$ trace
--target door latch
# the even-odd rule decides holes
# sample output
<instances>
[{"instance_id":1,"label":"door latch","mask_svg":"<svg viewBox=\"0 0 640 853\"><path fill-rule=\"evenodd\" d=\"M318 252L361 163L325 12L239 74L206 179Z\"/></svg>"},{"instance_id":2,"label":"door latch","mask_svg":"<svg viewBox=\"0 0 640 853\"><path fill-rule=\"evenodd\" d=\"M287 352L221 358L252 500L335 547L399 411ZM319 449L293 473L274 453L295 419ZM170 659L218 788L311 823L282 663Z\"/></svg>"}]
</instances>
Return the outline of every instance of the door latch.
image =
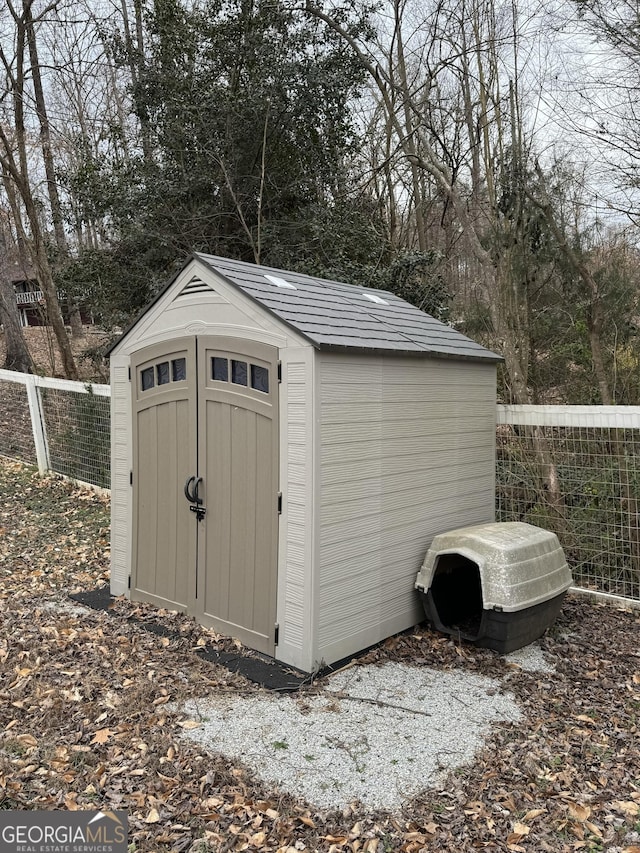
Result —
<instances>
[{"instance_id":1,"label":"door latch","mask_svg":"<svg viewBox=\"0 0 640 853\"><path fill-rule=\"evenodd\" d=\"M200 521L205 517L206 509L202 506L203 500L199 495L199 486L202 482L202 478L194 475L187 479L184 488L184 494L188 501L192 504L189 509L196 514L197 520Z\"/></svg>"}]
</instances>

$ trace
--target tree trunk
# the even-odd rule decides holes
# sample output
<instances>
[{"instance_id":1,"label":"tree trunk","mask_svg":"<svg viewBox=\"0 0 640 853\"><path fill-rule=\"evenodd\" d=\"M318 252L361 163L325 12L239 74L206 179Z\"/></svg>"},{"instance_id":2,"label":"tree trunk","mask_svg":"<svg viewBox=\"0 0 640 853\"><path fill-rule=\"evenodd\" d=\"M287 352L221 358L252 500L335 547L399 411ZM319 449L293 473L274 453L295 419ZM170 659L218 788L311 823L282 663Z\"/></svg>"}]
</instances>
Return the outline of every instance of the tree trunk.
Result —
<instances>
[{"instance_id":1,"label":"tree trunk","mask_svg":"<svg viewBox=\"0 0 640 853\"><path fill-rule=\"evenodd\" d=\"M34 263L45 302L47 322L51 327L55 337L61 357L64 374L67 379L78 380L79 377L67 332L65 328L59 302L46 252L38 226L34 227L31 216L27 210L30 220L34 244L33 249Z\"/></svg>"},{"instance_id":2,"label":"tree trunk","mask_svg":"<svg viewBox=\"0 0 640 853\"><path fill-rule=\"evenodd\" d=\"M32 191L29 172L25 112L25 54L29 38L28 28L31 17L31 4L24 0L22 17L11 7L11 13L16 27L15 48L16 73L11 79L11 94L15 124L15 140L11 138L0 123L0 165L5 179L12 182L20 196L30 228L29 251L45 301L47 318L55 336L61 356L65 376L70 379L79 379L69 340L64 325L44 240L44 236L40 218L40 209Z\"/></svg>"},{"instance_id":3,"label":"tree trunk","mask_svg":"<svg viewBox=\"0 0 640 853\"><path fill-rule=\"evenodd\" d=\"M591 276L592 285L591 292L591 303L587 323L592 364L598 385L602 405L615 405L605 365L601 338L604 321L601 299L597 291L597 285Z\"/></svg>"},{"instance_id":4,"label":"tree trunk","mask_svg":"<svg viewBox=\"0 0 640 853\"><path fill-rule=\"evenodd\" d=\"M589 295L590 307L588 322L589 339L592 362L598 384L602 405L613 405L614 403L603 358L601 335L604 324L601 297L597 281L584 260L570 244L564 231L559 224L555 215L547 192L545 180L540 166L536 163L536 172L538 177L542 199L532 199L542 212L553 233L557 243L571 267L582 281Z\"/></svg>"},{"instance_id":5,"label":"tree trunk","mask_svg":"<svg viewBox=\"0 0 640 853\"><path fill-rule=\"evenodd\" d=\"M427 239L424 217L424 201L421 190L420 171L417 155L414 121L412 114L413 104L411 103L401 22L402 10L399 0L395 0L394 6L397 71L399 78L396 88L401 97L405 135L404 145L406 149L410 166L415 223L419 250L424 253L428 250Z\"/></svg>"},{"instance_id":6,"label":"tree trunk","mask_svg":"<svg viewBox=\"0 0 640 853\"><path fill-rule=\"evenodd\" d=\"M36 110L40 127L40 140L46 178L47 188L56 243L61 257L66 258L69 253L67 240L64 228L64 221L56 177L52 146L51 132L42 82L40 68L35 29L30 5L25 5L25 27L30 59ZM82 335L82 324L79 310L76 300L71 296L69 303L72 337L78 337Z\"/></svg>"},{"instance_id":7,"label":"tree trunk","mask_svg":"<svg viewBox=\"0 0 640 853\"><path fill-rule=\"evenodd\" d=\"M6 352L5 354L4 369L27 373L33 373L33 363L25 341L20 320L19 310L17 306L15 292L7 270L7 264L0 261L0 319L3 326ZM7 256L7 240L2 228L0 228L0 253L5 260Z\"/></svg>"},{"instance_id":8,"label":"tree trunk","mask_svg":"<svg viewBox=\"0 0 640 853\"><path fill-rule=\"evenodd\" d=\"M68 250L61 205L56 179L50 128L41 76L35 31L30 5L25 4L25 26L29 52L36 110L40 128L40 141L46 177L47 191L50 203L52 220L57 246L61 253L67 254Z\"/></svg>"},{"instance_id":9,"label":"tree trunk","mask_svg":"<svg viewBox=\"0 0 640 853\"><path fill-rule=\"evenodd\" d=\"M144 163L152 164L153 158L152 131L147 106L139 90L139 80L144 67L144 46L143 7L141 0L134 0L135 29L136 37L135 44L132 33L127 5L127 0L122 0L121 7L126 55L133 88L133 99L140 124Z\"/></svg>"},{"instance_id":10,"label":"tree trunk","mask_svg":"<svg viewBox=\"0 0 640 853\"><path fill-rule=\"evenodd\" d=\"M69 308L69 316L72 338L81 338L84 332L81 313L77 303L71 302Z\"/></svg>"},{"instance_id":11,"label":"tree trunk","mask_svg":"<svg viewBox=\"0 0 640 853\"><path fill-rule=\"evenodd\" d=\"M0 317L4 330L5 350L5 359L3 365L4 369L27 373L33 373L33 363L25 341L20 322L19 312L17 308L13 286L4 274L0 274Z\"/></svg>"},{"instance_id":12,"label":"tree trunk","mask_svg":"<svg viewBox=\"0 0 640 853\"><path fill-rule=\"evenodd\" d=\"M10 157L0 155L0 163L5 169L10 166L11 175L23 201L31 232L29 250L46 306L46 317L54 333L60 353L65 376L70 379L77 380L78 374L67 333L64 324L40 225L38 208L33 198L28 181L16 168ZM0 139L6 144L6 138L0 127ZM9 153L5 144L5 155Z\"/></svg>"}]
</instances>

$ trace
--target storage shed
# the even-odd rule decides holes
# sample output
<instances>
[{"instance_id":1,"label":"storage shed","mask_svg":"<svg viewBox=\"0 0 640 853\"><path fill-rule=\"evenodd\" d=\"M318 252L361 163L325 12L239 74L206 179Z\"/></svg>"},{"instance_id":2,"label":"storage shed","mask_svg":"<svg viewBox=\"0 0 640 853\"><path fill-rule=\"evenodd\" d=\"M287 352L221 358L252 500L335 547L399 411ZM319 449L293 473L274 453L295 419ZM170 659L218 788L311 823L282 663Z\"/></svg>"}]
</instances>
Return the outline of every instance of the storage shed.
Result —
<instances>
[{"instance_id":1,"label":"storage shed","mask_svg":"<svg viewBox=\"0 0 640 853\"><path fill-rule=\"evenodd\" d=\"M424 619L414 580L433 537L441 531L494 520L495 389L497 356L390 293L206 255L195 255L112 349L112 592L190 613L201 622L304 671L339 660Z\"/></svg>"}]
</instances>

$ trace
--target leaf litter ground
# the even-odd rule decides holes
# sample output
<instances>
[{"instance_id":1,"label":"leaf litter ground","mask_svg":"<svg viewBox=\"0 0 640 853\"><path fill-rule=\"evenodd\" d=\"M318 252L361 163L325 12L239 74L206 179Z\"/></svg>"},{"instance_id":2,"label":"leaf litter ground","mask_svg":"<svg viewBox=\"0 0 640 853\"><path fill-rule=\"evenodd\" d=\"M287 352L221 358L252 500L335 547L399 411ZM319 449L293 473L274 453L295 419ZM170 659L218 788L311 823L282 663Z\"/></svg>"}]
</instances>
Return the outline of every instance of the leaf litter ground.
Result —
<instances>
[{"instance_id":1,"label":"leaf litter ground","mask_svg":"<svg viewBox=\"0 0 640 853\"><path fill-rule=\"evenodd\" d=\"M399 812L369 811L354 801L340 810L323 810L263 783L245 764L210 753L183 735L194 724L180 709L184 703L213 695L252 698L263 690L194 654L198 648L234 649L234 642L202 628L186 617L118 600L109 614L77 606L67 594L108 582L108 499L61 480L37 477L31 469L0 460L0 674L0 809L128 809L131 851L376 851L438 851L503 850L563 853L574 850L640 853L640 759L637 724L640 707L639 615L569 598L557 623L540 645L556 672L530 672L492 652L460 644L421 627L385 642L356 663L355 667L398 663L450 673L464 672L497 679L517 700L522 720L496 724L471 762L406 802ZM171 625L171 638L145 631L145 620ZM319 682L301 695L310 702L323 692Z\"/></svg>"}]
</instances>

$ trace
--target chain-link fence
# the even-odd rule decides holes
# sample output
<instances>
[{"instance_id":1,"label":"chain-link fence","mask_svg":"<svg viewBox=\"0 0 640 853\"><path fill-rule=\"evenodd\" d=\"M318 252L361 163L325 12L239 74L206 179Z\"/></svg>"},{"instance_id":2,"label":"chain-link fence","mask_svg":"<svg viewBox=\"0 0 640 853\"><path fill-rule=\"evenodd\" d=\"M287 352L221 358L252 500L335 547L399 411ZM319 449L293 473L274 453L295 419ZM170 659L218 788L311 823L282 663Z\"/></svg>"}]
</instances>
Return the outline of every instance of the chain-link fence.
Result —
<instances>
[{"instance_id":1,"label":"chain-link fence","mask_svg":"<svg viewBox=\"0 0 640 853\"><path fill-rule=\"evenodd\" d=\"M577 585L586 589L640 600L640 407L499 407L497 438L497 517L499 521L522 520L556 532L563 546Z\"/></svg>"},{"instance_id":2,"label":"chain-link fence","mask_svg":"<svg viewBox=\"0 0 640 853\"><path fill-rule=\"evenodd\" d=\"M0 454L33 464L37 464L41 472L50 470L68 477L103 488L110 487L110 387L103 385L89 385L0 370Z\"/></svg>"}]
</instances>

